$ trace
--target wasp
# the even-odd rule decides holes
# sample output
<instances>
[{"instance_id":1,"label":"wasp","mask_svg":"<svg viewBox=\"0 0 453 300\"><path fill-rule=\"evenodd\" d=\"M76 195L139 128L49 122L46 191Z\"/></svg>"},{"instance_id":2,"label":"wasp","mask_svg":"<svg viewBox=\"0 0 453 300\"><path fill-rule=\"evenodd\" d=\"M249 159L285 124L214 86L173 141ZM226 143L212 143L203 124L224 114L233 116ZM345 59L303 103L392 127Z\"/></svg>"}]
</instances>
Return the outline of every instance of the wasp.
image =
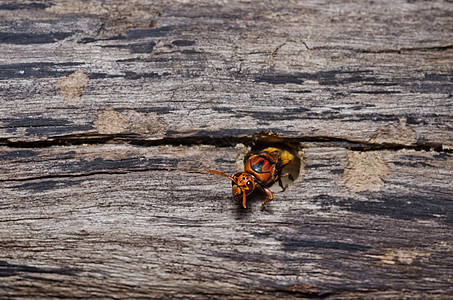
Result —
<instances>
[{"instance_id":1,"label":"wasp","mask_svg":"<svg viewBox=\"0 0 453 300\"><path fill-rule=\"evenodd\" d=\"M229 178L232 182L232 188L233 196L236 201L242 200L242 206L246 209L246 197L252 193L255 189L257 187L266 193L268 197L262 204L261 210L263 210L265 204L273 200L273 194L269 188L274 183L277 181L282 189L285 190L287 186L283 186L282 177L288 176L289 179L294 180L292 175L289 173L282 174L282 169L288 164L294 160L294 156L288 151L273 147L269 147L249 157L246 161L243 172L237 172L232 176L213 170L205 169L205 171L223 176Z\"/></svg>"}]
</instances>

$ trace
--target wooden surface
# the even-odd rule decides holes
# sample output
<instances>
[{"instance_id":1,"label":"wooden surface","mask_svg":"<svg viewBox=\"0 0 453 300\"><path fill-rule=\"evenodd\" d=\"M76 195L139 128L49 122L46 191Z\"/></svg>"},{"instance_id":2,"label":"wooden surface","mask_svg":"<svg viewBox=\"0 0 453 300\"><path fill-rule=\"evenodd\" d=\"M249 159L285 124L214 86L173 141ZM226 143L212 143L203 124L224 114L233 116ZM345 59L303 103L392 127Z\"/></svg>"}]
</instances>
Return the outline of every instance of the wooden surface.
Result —
<instances>
[{"instance_id":1,"label":"wooden surface","mask_svg":"<svg viewBox=\"0 0 453 300\"><path fill-rule=\"evenodd\" d=\"M449 1L379 1L373 2L315 1L1 1L0 14L0 298L239 298L453 298L453 4ZM203 167L230 173L240 170L246 152L277 142L299 149L301 168L299 177L261 212L259 208L265 195L256 193L245 210L232 200L229 180L202 171Z\"/></svg>"}]
</instances>

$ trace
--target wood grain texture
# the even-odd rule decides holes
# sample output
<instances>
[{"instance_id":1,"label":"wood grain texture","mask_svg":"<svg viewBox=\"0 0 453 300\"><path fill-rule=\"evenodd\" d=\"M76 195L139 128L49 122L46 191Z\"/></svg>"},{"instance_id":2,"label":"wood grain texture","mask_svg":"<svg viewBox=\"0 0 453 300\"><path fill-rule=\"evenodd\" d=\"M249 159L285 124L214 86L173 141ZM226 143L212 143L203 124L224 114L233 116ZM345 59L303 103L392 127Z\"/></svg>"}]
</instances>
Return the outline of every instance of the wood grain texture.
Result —
<instances>
[{"instance_id":1,"label":"wood grain texture","mask_svg":"<svg viewBox=\"0 0 453 300\"><path fill-rule=\"evenodd\" d=\"M170 3L163 1L150 3L134 1L125 6L121 1L89 2L74 1L19 4L15 1L4 5L0 13L5 20L2 27L1 88L2 97L7 97L1 108L1 138L5 141L50 139L75 135L97 135L101 130L93 123L105 110L112 107L124 115L131 112L160 114L164 130L156 135L125 128L121 133L136 134L145 138L192 136L224 137L249 134L271 129L285 136L300 137L333 137L367 142L389 124L396 125L402 117L414 131L414 143L452 146L452 64L453 58L451 25L453 9L448 1L437 1L427 5L419 2L328 3L313 1L305 3L246 2L234 1L225 6L222 2ZM78 87L83 91L79 99L67 100L68 87L61 87L61 79L81 71L90 79L82 79Z\"/></svg>"},{"instance_id":2,"label":"wood grain texture","mask_svg":"<svg viewBox=\"0 0 453 300\"><path fill-rule=\"evenodd\" d=\"M2 178L1 256L5 259L2 266L4 296L24 296L28 295L78 297L116 295L120 297L159 297L178 296L233 297L318 296L340 296L346 292L389 293L423 295L430 293L439 295L451 293L452 245L452 202L453 190L449 176L453 169L451 154L402 150L398 151L378 151L391 170L379 192L352 193L345 185L343 170L349 163L350 151L340 148L306 148L306 174L282 193L278 193L265 211L259 210L263 195L258 195L249 201L249 208L244 210L231 199L230 185L226 179L202 172L201 168L215 166L227 172L233 172L240 148L219 148L212 146L146 148L128 145L101 145L95 146L34 149L32 154L23 149L2 149L5 170L17 169ZM33 158L35 169L27 172L28 160ZM54 171L42 178L45 168Z\"/></svg>"},{"instance_id":3,"label":"wood grain texture","mask_svg":"<svg viewBox=\"0 0 453 300\"><path fill-rule=\"evenodd\" d=\"M381 1L377 2L315 1L71 1L3 1L0 5L0 273L0 298L231 298L235 299L316 298L448 298L453 296L453 29L453 4L449 1ZM229 180L203 171L205 167L231 174L240 169L249 147L265 146L272 138L257 140L257 132L277 132L280 141L301 149L301 174L285 192L279 192L264 211L258 210L265 194L255 193L245 210L232 200Z\"/></svg>"}]
</instances>

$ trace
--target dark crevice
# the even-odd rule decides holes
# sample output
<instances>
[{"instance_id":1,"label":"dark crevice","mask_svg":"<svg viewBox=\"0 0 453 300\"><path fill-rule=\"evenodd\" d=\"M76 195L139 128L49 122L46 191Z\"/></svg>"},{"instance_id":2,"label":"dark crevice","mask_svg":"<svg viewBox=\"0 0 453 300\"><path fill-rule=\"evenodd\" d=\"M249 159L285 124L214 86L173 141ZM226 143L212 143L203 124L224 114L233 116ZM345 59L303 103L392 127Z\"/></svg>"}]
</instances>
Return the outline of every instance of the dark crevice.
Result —
<instances>
[{"instance_id":1,"label":"dark crevice","mask_svg":"<svg viewBox=\"0 0 453 300\"><path fill-rule=\"evenodd\" d=\"M360 53L371 53L375 54L380 53L393 53L400 54L406 52L413 52L442 51L446 51L452 49L453 49L453 45L445 45L443 46L434 46L418 47L408 48L390 49L392 48L386 49L358 49L346 47L340 48L334 48L337 50L343 50L354 51ZM332 50L333 48L329 46L322 46L318 47L313 47L308 50Z\"/></svg>"},{"instance_id":2,"label":"dark crevice","mask_svg":"<svg viewBox=\"0 0 453 300\"><path fill-rule=\"evenodd\" d=\"M0 139L0 146L5 146L15 148L43 148L55 146L65 146L87 144L91 145L108 144L127 144L146 147L169 145L173 146L212 145L219 147L233 147L239 144L243 144L247 146L256 146L257 143L263 143L263 138L257 138L256 135L264 136L262 132L255 135L247 135L214 137L207 135L183 137L166 137L156 140L141 139L135 135L110 135L106 136L98 135L85 135L63 136L45 140L33 141L12 141L8 139ZM354 151L366 151L387 150L396 151L404 149L409 149L419 151L432 151L448 153L453 153L453 149L445 148L439 143L425 142L421 142L411 145L398 144L394 143L377 144L364 141L356 141L343 138L326 136L307 136L287 138L281 137L274 135L270 135L268 139L264 139L267 145L278 144L282 142L293 144L301 144L304 149L304 144L314 145L317 147L336 147L343 148ZM274 141L272 139L273 136L278 138Z\"/></svg>"},{"instance_id":3,"label":"dark crevice","mask_svg":"<svg viewBox=\"0 0 453 300\"><path fill-rule=\"evenodd\" d=\"M309 285L295 285L290 287L277 289L275 292L276 295L286 296L291 295L289 296L303 297L303 299L323 299L332 297L335 293L332 291L325 291L321 290L317 287Z\"/></svg>"},{"instance_id":4,"label":"dark crevice","mask_svg":"<svg viewBox=\"0 0 453 300\"><path fill-rule=\"evenodd\" d=\"M453 49L453 45L447 45L443 46L439 46L423 47L403 48L399 49L377 50L375 52L371 51L368 52L373 53L377 53L382 52L380 53L391 52L399 53L406 52L423 51L421 52L430 51L443 51L451 49Z\"/></svg>"},{"instance_id":5,"label":"dark crevice","mask_svg":"<svg viewBox=\"0 0 453 300\"><path fill-rule=\"evenodd\" d=\"M11 264L6 261L0 260L0 277L13 276L19 274L27 274L32 273L39 274L37 273L44 274L53 274L69 276L76 276L77 270L68 267L54 268L45 268L26 265Z\"/></svg>"},{"instance_id":6,"label":"dark crevice","mask_svg":"<svg viewBox=\"0 0 453 300\"><path fill-rule=\"evenodd\" d=\"M23 182L37 180L56 179L69 178L73 178L86 177L98 175L116 175L133 173L153 171L159 170L163 170L168 171L168 168L143 168L139 169L135 169L104 171L95 171L91 172L81 173L73 174L75 173L67 174L53 174L40 176L20 178L13 178L5 180L0 180L0 182Z\"/></svg>"}]
</instances>

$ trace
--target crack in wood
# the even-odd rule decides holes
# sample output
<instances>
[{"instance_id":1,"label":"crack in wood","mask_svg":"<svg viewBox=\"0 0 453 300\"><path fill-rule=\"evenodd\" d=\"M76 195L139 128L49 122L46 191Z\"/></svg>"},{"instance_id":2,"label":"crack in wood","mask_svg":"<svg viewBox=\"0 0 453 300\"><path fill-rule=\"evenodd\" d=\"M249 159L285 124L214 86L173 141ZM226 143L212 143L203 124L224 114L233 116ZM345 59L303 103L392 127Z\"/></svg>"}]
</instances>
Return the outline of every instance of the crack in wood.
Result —
<instances>
[{"instance_id":1,"label":"crack in wood","mask_svg":"<svg viewBox=\"0 0 453 300\"><path fill-rule=\"evenodd\" d=\"M0 260L0 277L11 276L15 275L19 273L41 273L63 275L71 276L75 276L74 270L70 268L65 267L61 268L44 268L31 266L27 265L11 264L5 261Z\"/></svg>"},{"instance_id":2,"label":"crack in wood","mask_svg":"<svg viewBox=\"0 0 453 300\"><path fill-rule=\"evenodd\" d=\"M121 170L103 171L99 171L73 174L56 174L40 176L29 177L23 178L17 178L4 180L0 180L0 182L24 182L36 180L56 179L67 178L74 178L87 177L99 175L115 175L135 173L146 172L153 171L164 170L168 171L168 168L145 168L141 169L133 169ZM20 186L13 186L17 188L20 188Z\"/></svg>"},{"instance_id":3,"label":"crack in wood","mask_svg":"<svg viewBox=\"0 0 453 300\"><path fill-rule=\"evenodd\" d=\"M453 49L453 45L444 45L442 46L419 47L405 47L399 48L367 49L359 49L348 47L336 47L335 46L335 50L343 50L352 51L360 53L371 53L375 54L384 53L393 53L400 54L404 52L414 52L421 51L419 52L434 51L445 51ZM306 48L309 50L330 50L334 49L333 47L329 46L317 46L319 47Z\"/></svg>"},{"instance_id":4,"label":"crack in wood","mask_svg":"<svg viewBox=\"0 0 453 300\"><path fill-rule=\"evenodd\" d=\"M0 140L0 146L5 146L15 148L44 148L56 146L73 145L80 145L85 144L89 145L110 144L127 144L148 147L168 145L175 146L181 145L185 146L202 145L213 145L219 147L233 147L239 144L249 145L253 144L254 140L251 136L232 136L220 137L200 136L178 137L166 137L154 140L138 139L133 135L128 134L122 135L87 135L71 135L44 140L30 141L12 141L5 138ZM379 150L396 151L404 149L419 151L433 151L445 153L453 153L453 148L445 147L441 143L419 142L410 145L393 142L375 143L368 141L351 140L346 138L327 136L299 136L301 137L281 138L284 140L293 143L301 143L303 147L305 143L315 144L318 147L339 147L354 151L374 151Z\"/></svg>"}]
</instances>

